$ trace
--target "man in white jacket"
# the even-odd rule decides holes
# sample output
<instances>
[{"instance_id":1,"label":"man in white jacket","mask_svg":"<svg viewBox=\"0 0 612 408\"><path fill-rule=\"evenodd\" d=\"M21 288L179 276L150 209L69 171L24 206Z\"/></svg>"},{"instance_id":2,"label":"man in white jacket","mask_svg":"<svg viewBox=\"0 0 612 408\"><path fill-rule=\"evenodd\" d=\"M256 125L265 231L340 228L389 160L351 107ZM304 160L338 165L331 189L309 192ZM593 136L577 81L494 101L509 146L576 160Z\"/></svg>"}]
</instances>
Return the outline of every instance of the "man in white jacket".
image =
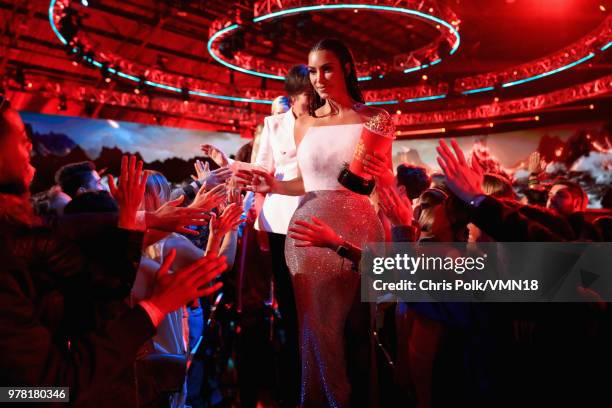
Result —
<instances>
[{"instance_id":1,"label":"man in white jacket","mask_svg":"<svg viewBox=\"0 0 612 408\"><path fill-rule=\"evenodd\" d=\"M281 406L295 407L299 400L300 372L297 319L294 295L290 274L285 259L284 247L290 220L298 205L301 197L267 194L255 225L256 229L267 232L272 262L273 273L275 281L275 292L287 336L285 346L280 360L282 365L280 374L282 394ZM255 163L270 172L279 180L288 180L298 177L298 168L294 135L294 126L297 118L308 113L308 97L311 87L307 67L303 65L296 65L288 72L285 82L285 89L291 101L291 109L282 114L269 116L265 118L258 152Z\"/></svg>"}]
</instances>

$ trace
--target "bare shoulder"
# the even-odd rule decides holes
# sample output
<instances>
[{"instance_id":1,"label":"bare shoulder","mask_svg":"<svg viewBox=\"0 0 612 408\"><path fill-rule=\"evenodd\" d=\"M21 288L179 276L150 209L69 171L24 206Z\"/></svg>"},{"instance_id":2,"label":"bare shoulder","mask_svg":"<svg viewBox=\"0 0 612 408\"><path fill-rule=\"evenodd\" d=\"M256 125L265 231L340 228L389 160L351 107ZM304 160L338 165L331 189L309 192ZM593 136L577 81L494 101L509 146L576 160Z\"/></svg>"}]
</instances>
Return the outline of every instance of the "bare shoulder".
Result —
<instances>
[{"instance_id":1,"label":"bare shoulder","mask_svg":"<svg viewBox=\"0 0 612 408\"><path fill-rule=\"evenodd\" d=\"M313 121L314 123L315 118L309 115L303 115L299 117L298 117L295 122L296 126L309 126Z\"/></svg>"},{"instance_id":2,"label":"bare shoulder","mask_svg":"<svg viewBox=\"0 0 612 408\"><path fill-rule=\"evenodd\" d=\"M296 146L298 146L305 135L307 131L314 123L315 119L309 115L305 115L296 119L294 133Z\"/></svg>"},{"instance_id":3,"label":"bare shoulder","mask_svg":"<svg viewBox=\"0 0 612 408\"><path fill-rule=\"evenodd\" d=\"M295 120L295 125L296 134L298 134L298 131L305 131L314 124L314 118L309 115L303 115Z\"/></svg>"}]
</instances>

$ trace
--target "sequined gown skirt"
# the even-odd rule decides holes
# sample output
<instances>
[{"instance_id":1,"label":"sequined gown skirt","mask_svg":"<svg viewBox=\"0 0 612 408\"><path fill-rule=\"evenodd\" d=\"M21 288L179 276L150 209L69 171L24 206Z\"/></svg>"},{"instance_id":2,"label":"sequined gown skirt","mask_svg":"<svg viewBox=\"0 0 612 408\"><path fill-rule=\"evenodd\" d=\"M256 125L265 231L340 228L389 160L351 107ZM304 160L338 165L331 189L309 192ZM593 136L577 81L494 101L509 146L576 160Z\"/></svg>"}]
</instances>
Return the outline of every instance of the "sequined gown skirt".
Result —
<instances>
[{"instance_id":1,"label":"sequined gown skirt","mask_svg":"<svg viewBox=\"0 0 612 408\"><path fill-rule=\"evenodd\" d=\"M294 245L296 241L289 237L286 241L285 255L292 276L299 322L302 369L301 407L328 407L369 406L373 394L371 377L372 346L370 332L370 304L360 302L359 273L352 269L352 263L329 249L310 247L301 248ZM366 242L383 241L384 235L383 228L368 198L348 191L325 191L307 192L292 219L291 226L298 220L310 221L313 215L331 226L340 236L356 245L363 246Z\"/></svg>"}]
</instances>

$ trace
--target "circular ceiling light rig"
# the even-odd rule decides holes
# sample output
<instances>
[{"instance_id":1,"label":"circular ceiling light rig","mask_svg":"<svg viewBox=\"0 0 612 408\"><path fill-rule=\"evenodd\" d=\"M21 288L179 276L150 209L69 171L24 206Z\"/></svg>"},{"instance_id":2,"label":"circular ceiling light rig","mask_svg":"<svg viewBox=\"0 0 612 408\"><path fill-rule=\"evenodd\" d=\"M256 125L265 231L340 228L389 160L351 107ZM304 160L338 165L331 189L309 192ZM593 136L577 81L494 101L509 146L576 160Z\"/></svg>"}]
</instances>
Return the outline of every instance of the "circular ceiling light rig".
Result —
<instances>
[{"instance_id":1,"label":"circular ceiling light rig","mask_svg":"<svg viewBox=\"0 0 612 408\"><path fill-rule=\"evenodd\" d=\"M369 67L369 63L357 61L359 82L373 79L371 72L380 70L381 65L407 74L424 69L442 62L442 59L454 54L460 46L460 36L458 30L460 20L450 8L435 6L424 0L403 2L406 6L399 6L400 2L393 0L338 2L334 0L317 0L307 1L299 0L277 1L264 0L254 3L254 17L250 23L255 24L287 16L334 10L360 10L398 14L407 17L416 18L429 24L440 32L439 39L417 50L403 55L394 56L390 61L375 62L376 68L359 70L359 67ZM211 26L207 48L212 58L224 66L242 73L277 80L285 80L284 73L290 69L291 65L261 58L241 52L228 52L227 41L242 31L244 25L227 19L214 21ZM446 50L449 55L440 55L442 50ZM385 77L380 72L378 78ZM388 101L379 101L379 105Z\"/></svg>"},{"instance_id":2,"label":"circular ceiling light rig","mask_svg":"<svg viewBox=\"0 0 612 408\"><path fill-rule=\"evenodd\" d=\"M498 88L508 88L530 82L566 71L588 61L612 47L612 15L609 15L599 26L589 33L573 43L547 56L496 72L489 72L457 79L454 89L464 95L468 95L492 91Z\"/></svg>"},{"instance_id":3,"label":"circular ceiling light rig","mask_svg":"<svg viewBox=\"0 0 612 408\"><path fill-rule=\"evenodd\" d=\"M471 95L495 90L496 86L506 88L526 83L568 70L612 48L612 15L606 18L595 30L571 45L551 55L521 65L497 72L491 72L469 77L459 78L454 81L453 89L462 95ZM67 12L73 13L70 0L50 0L49 19L52 30L73 57L105 72L132 82L137 87L142 85L142 75L138 73L132 76L133 69L125 68L123 64L108 66L110 60L103 58L96 58L96 53L79 43L65 37L72 32L76 35L74 23L66 33L58 25ZM370 105L388 105L439 100L447 98L448 83L441 83L447 87L439 93L421 87L386 89L375 91L365 91L369 95ZM304 8L315 7L322 9L327 7L362 9L392 7L379 4L372 5L368 2L349 4L319 4L283 10L273 8L284 7L280 1L262 1L255 3L254 14L257 21L279 17L281 13L288 14L302 12ZM242 96L226 95L224 90L218 89L204 91L199 83L188 90L189 95L205 98L248 103L271 104L273 99L264 93L249 90ZM167 74L151 76L144 81L144 85L180 95L185 93L184 86L176 84L190 80ZM408 55L407 64L415 67L403 69L411 73L441 62L433 53L425 65L412 55ZM238 24L231 24L223 28L219 27L220 22L215 22L211 28L213 35L209 41L209 46L220 36L238 28ZM415 10L421 13L418 4L425 4L424 0L415 1L407 0L408 4L414 3ZM71 14L69 22L79 21L77 17ZM452 20L451 26L459 24L459 19ZM457 37L454 50L459 46L459 37ZM429 8L427 12L432 13L437 9ZM262 5L268 6L264 15ZM56 14L56 8L63 12ZM145 68L138 72L149 71ZM299 0L290 0L289 4ZM152 67L150 72L157 72Z\"/></svg>"},{"instance_id":4,"label":"circular ceiling light rig","mask_svg":"<svg viewBox=\"0 0 612 408\"><path fill-rule=\"evenodd\" d=\"M494 102L472 107L440 111L418 112L395 115L396 126L409 126L432 125L443 123L462 122L487 119L538 111L547 108L563 105L581 100L587 100L612 92L612 74L589 82L579 84L547 93L501 102Z\"/></svg>"},{"instance_id":5,"label":"circular ceiling light rig","mask_svg":"<svg viewBox=\"0 0 612 408\"><path fill-rule=\"evenodd\" d=\"M76 54L82 51L82 45L72 39L66 39L58 28L57 24L63 17L56 16L55 11L56 6L63 10L70 10L70 0L51 0L48 12L52 30L62 43L68 47L72 47L71 52ZM272 104L272 100L240 97L216 94L200 90L188 90L188 94L201 97L228 101L263 104ZM107 62L101 62L93 56L88 56L84 61L101 70L120 77L138 84L140 83L140 78L112 67L108 67ZM144 82L147 86L158 88L181 95L184 93L183 88L148 80Z\"/></svg>"}]
</instances>

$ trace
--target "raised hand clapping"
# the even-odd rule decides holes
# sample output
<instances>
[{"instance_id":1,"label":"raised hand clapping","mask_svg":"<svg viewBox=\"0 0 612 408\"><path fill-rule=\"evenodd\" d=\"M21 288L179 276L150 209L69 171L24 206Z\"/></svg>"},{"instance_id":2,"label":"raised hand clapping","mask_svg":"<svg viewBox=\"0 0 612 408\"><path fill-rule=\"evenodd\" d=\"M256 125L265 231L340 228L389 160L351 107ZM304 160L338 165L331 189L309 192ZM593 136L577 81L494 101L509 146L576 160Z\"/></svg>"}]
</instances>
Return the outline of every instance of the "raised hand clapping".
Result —
<instances>
[{"instance_id":1,"label":"raised hand clapping","mask_svg":"<svg viewBox=\"0 0 612 408\"><path fill-rule=\"evenodd\" d=\"M464 154L455 140L450 140L455 153L452 152L444 140L440 139L437 149L439 156L437 160L446 177L446 183L448 187L458 198L469 204L476 196L484 194L482 187L483 181L483 176L482 171L469 165L466 161Z\"/></svg>"},{"instance_id":2,"label":"raised hand clapping","mask_svg":"<svg viewBox=\"0 0 612 408\"><path fill-rule=\"evenodd\" d=\"M189 226L195 226L206 225L210 217L207 212L197 208L181 207L180 206L184 199L184 195L178 198L168 202L163 205L154 212L145 214L146 227L166 232L177 232L192 235L196 235L199 233L186 227Z\"/></svg>"},{"instance_id":3,"label":"raised hand clapping","mask_svg":"<svg viewBox=\"0 0 612 408\"><path fill-rule=\"evenodd\" d=\"M114 178L110 173L108 177L110 193L117 202L119 207L119 226L123 228L134 229L136 222L136 214L143 200L147 180L148 176L148 172L143 172L143 161L137 160L135 155L130 156L124 155L122 158L120 180L118 187Z\"/></svg>"},{"instance_id":4,"label":"raised hand clapping","mask_svg":"<svg viewBox=\"0 0 612 408\"><path fill-rule=\"evenodd\" d=\"M546 168L547 164L545 160L541 158L539 151L534 151L529 155L528 168L529 173L534 175L538 175L544 172Z\"/></svg>"},{"instance_id":5,"label":"raised hand clapping","mask_svg":"<svg viewBox=\"0 0 612 408\"><path fill-rule=\"evenodd\" d=\"M222 283L217 283L211 286L208 285L218 277L227 267L225 256L209 255L202 258L190 265L171 274L169 272L170 267L174 261L176 254L176 250L172 249L157 272L155 283L152 294L148 301L156 306L163 315L169 313L198 298L207 296L217 291L222 287Z\"/></svg>"},{"instance_id":6,"label":"raised hand clapping","mask_svg":"<svg viewBox=\"0 0 612 408\"><path fill-rule=\"evenodd\" d=\"M219 206L225 199L227 194L227 190L225 184L220 184L215 187L209 191L206 191L206 186L202 186L199 190L189 208L198 209L203 212L207 212Z\"/></svg>"},{"instance_id":7,"label":"raised hand clapping","mask_svg":"<svg viewBox=\"0 0 612 408\"><path fill-rule=\"evenodd\" d=\"M208 144L201 144L201 150L206 156L211 158L219 167L224 167L229 165L229 160L225 153L216 147L212 145Z\"/></svg>"},{"instance_id":8,"label":"raised hand clapping","mask_svg":"<svg viewBox=\"0 0 612 408\"><path fill-rule=\"evenodd\" d=\"M264 194L273 192L276 181L273 175L265 171L256 169L250 170L239 170L236 175L237 184L245 190L251 191Z\"/></svg>"},{"instance_id":9,"label":"raised hand clapping","mask_svg":"<svg viewBox=\"0 0 612 408\"><path fill-rule=\"evenodd\" d=\"M382 187L378 186L377 190L379 201L379 206L385 215L394 226L404 226L411 225L413 221L413 211L412 204L409 198L405 195L401 197L395 189L394 187Z\"/></svg>"}]
</instances>

